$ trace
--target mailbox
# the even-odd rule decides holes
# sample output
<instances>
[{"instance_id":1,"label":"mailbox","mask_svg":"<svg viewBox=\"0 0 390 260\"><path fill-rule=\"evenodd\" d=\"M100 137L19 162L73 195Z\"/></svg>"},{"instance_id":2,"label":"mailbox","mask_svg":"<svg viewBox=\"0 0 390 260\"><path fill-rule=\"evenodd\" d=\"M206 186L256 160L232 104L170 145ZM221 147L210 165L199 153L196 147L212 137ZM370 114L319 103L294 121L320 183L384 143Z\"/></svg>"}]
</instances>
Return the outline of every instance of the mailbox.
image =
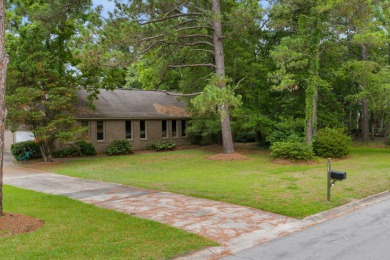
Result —
<instances>
[{"instance_id":1,"label":"mailbox","mask_svg":"<svg viewBox=\"0 0 390 260\"><path fill-rule=\"evenodd\" d=\"M330 175L331 179L340 180L342 180L346 179L346 172L343 172L331 170Z\"/></svg>"}]
</instances>

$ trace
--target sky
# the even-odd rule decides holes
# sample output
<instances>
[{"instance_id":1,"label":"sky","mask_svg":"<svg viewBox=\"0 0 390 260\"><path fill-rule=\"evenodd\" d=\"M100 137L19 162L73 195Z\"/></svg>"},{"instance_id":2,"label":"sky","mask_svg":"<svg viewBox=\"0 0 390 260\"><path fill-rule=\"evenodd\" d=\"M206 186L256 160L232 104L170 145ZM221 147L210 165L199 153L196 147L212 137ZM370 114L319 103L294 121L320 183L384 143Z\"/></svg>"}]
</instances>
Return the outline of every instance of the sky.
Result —
<instances>
[{"instance_id":1,"label":"sky","mask_svg":"<svg viewBox=\"0 0 390 260\"><path fill-rule=\"evenodd\" d=\"M106 14L107 14L107 12L113 11L113 10L115 6L114 1L104 0L93 0L93 5L95 6L99 5L103 6L103 15Z\"/></svg>"},{"instance_id":2,"label":"sky","mask_svg":"<svg viewBox=\"0 0 390 260\"><path fill-rule=\"evenodd\" d=\"M109 12L114 10L115 5L113 0L93 0L93 2L94 6L101 5L103 6L103 15L108 13ZM262 6L267 7L269 6L269 4L267 0L260 0L260 4L261 2Z\"/></svg>"}]
</instances>

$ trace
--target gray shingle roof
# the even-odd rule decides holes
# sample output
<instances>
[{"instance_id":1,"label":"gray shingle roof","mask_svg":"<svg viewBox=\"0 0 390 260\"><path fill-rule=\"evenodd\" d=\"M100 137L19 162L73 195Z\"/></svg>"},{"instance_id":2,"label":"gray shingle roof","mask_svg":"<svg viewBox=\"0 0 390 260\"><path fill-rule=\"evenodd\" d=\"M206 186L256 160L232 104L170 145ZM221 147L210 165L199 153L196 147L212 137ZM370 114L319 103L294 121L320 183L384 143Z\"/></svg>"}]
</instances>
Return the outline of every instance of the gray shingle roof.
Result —
<instances>
[{"instance_id":1,"label":"gray shingle roof","mask_svg":"<svg viewBox=\"0 0 390 260\"><path fill-rule=\"evenodd\" d=\"M77 110L76 115L76 119L165 119L184 118L188 119L189 115L186 111L186 103L183 101L179 101L176 96L172 96L165 93L156 91L134 90L125 89L105 90L101 89L97 99L93 103L96 109L92 109L87 103L88 92L84 90L78 90L78 101L76 105Z\"/></svg>"}]
</instances>

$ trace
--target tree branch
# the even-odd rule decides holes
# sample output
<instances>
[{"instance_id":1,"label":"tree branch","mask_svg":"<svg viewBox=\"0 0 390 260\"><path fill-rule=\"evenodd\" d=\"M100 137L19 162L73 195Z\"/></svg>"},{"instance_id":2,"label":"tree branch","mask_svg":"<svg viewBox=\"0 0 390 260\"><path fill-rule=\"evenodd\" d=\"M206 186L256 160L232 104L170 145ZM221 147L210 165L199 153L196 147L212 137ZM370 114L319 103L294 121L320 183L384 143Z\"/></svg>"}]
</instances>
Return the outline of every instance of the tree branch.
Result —
<instances>
[{"instance_id":1,"label":"tree branch","mask_svg":"<svg viewBox=\"0 0 390 260\"><path fill-rule=\"evenodd\" d=\"M175 65L170 65L167 67L174 68L190 67L210 67L214 68L217 67L213 64L208 64L204 63L206 64L191 64Z\"/></svg>"},{"instance_id":2,"label":"tree branch","mask_svg":"<svg viewBox=\"0 0 390 260\"><path fill-rule=\"evenodd\" d=\"M191 35L182 35L178 37L181 38L188 38L201 37L205 37L207 38L212 39L214 38L209 35L205 34L193 34Z\"/></svg>"},{"instance_id":3,"label":"tree branch","mask_svg":"<svg viewBox=\"0 0 390 260\"><path fill-rule=\"evenodd\" d=\"M231 90L232 92L236 90L239 86L239 85L242 81L246 79L246 77L245 77L240 80L238 82L235 87Z\"/></svg>"},{"instance_id":4,"label":"tree branch","mask_svg":"<svg viewBox=\"0 0 390 260\"><path fill-rule=\"evenodd\" d=\"M167 91L159 91L171 96L176 96L189 97L196 96L201 94L204 92L199 92L187 94L171 93Z\"/></svg>"},{"instance_id":5,"label":"tree branch","mask_svg":"<svg viewBox=\"0 0 390 260\"><path fill-rule=\"evenodd\" d=\"M190 19L191 20L187 20L177 24L172 27L173 28L177 28L185 24L193 23L196 22L194 23L198 22L198 20Z\"/></svg>"},{"instance_id":6,"label":"tree branch","mask_svg":"<svg viewBox=\"0 0 390 260\"><path fill-rule=\"evenodd\" d=\"M153 47L159 43L163 43L166 41L160 40L162 41L157 41L153 43L145 49L139 52L138 55L141 55L147 52L153 48Z\"/></svg>"},{"instance_id":7,"label":"tree branch","mask_svg":"<svg viewBox=\"0 0 390 260\"><path fill-rule=\"evenodd\" d=\"M204 44L208 45L212 47L215 46L211 43L206 41L200 41L198 42L189 43L173 42L169 42L167 43L172 44L184 46L191 46L202 45Z\"/></svg>"},{"instance_id":8,"label":"tree branch","mask_svg":"<svg viewBox=\"0 0 390 260\"><path fill-rule=\"evenodd\" d=\"M171 19L180 17L193 16L200 16L203 14L201 13L181 13L179 14L173 15L166 17L146 22L139 22L138 21L139 25L143 26L144 25L156 23L164 21Z\"/></svg>"},{"instance_id":9,"label":"tree branch","mask_svg":"<svg viewBox=\"0 0 390 260\"><path fill-rule=\"evenodd\" d=\"M160 34L153 36L151 36L139 39L140 40L136 40L139 42L146 41L148 41L158 38L171 34L172 33L162 33L164 34Z\"/></svg>"},{"instance_id":10,"label":"tree branch","mask_svg":"<svg viewBox=\"0 0 390 260\"><path fill-rule=\"evenodd\" d=\"M202 29L204 28L213 29L212 27L204 25L200 25L198 26L194 26L184 27L177 29L175 29L176 32L185 30L196 29ZM174 26L174 28L177 27L179 26Z\"/></svg>"},{"instance_id":11,"label":"tree branch","mask_svg":"<svg viewBox=\"0 0 390 260\"><path fill-rule=\"evenodd\" d=\"M193 49L196 51L201 51L208 52L214 55L216 53L212 50L202 49Z\"/></svg>"},{"instance_id":12,"label":"tree branch","mask_svg":"<svg viewBox=\"0 0 390 260\"><path fill-rule=\"evenodd\" d=\"M268 22L269 22L270 18L268 17L267 19L263 21L263 22L260 26L261 31Z\"/></svg>"}]
</instances>

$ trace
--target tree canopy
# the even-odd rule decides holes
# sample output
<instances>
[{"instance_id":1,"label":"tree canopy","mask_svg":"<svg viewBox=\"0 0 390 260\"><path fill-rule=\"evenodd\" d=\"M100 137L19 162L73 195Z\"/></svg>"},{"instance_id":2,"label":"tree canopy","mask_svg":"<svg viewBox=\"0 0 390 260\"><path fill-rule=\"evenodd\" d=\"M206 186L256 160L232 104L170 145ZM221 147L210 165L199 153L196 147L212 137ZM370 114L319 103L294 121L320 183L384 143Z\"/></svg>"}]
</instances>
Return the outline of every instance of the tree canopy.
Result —
<instances>
[{"instance_id":1,"label":"tree canopy","mask_svg":"<svg viewBox=\"0 0 390 260\"><path fill-rule=\"evenodd\" d=\"M7 49L11 58L7 88L10 125L29 124L45 150L57 139L72 139L77 131L71 113L76 87L84 87L90 91L92 102L100 89L133 88L176 91L186 95L193 119L189 129L194 135L221 134L226 154L234 152L233 141L260 141L270 143L297 137L309 145L319 129L328 127L342 128L349 133L362 134L365 141L375 138L376 133L386 136L390 133L389 103L390 21L390 1L369 0L337 1L317 0L313 1L295 0L250 1L207 1L203 0L135 1L116 0L116 9L103 18L101 8L91 9L91 1L65 1L57 0L32 2L23 0L9 2L7 15L10 22L7 37Z\"/></svg>"}]
</instances>

